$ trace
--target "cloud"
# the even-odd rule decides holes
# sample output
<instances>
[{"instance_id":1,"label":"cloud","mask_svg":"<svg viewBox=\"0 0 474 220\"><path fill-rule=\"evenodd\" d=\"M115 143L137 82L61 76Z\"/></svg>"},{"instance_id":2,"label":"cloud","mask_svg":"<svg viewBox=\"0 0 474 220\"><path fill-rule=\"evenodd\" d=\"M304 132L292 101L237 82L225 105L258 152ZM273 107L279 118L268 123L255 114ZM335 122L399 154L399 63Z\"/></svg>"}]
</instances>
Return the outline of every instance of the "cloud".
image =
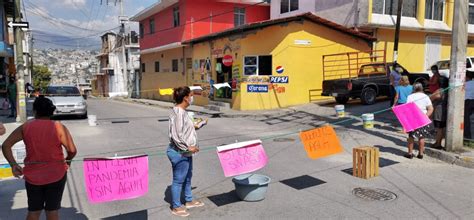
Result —
<instances>
[{"instance_id":1,"label":"cloud","mask_svg":"<svg viewBox=\"0 0 474 220\"><path fill-rule=\"evenodd\" d=\"M66 6L72 6L81 7L86 5L86 0L60 0L57 2L59 2Z\"/></svg>"}]
</instances>

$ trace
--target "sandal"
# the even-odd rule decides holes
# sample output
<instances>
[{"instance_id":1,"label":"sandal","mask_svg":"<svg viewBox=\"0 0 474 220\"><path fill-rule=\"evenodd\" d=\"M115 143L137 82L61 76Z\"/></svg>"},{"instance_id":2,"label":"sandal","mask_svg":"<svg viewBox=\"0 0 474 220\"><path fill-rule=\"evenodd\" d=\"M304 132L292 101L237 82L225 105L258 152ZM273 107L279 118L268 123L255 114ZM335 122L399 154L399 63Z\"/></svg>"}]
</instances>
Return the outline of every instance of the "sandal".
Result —
<instances>
[{"instance_id":1,"label":"sandal","mask_svg":"<svg viewBox=\"0 0 474 220\"><path fill-rule=\"evenodd\" d=\"M408 153L403 156L409 159L412 159L413 158L413 154L409 153Z\"/></svg>"},{"instance_id":2,"label":"sandal","mask_svg":"<svg viewBox=\"0 0 474 220\"><path fill-rule=\"evenodd\" d=\"M419 159L423 159L423 154L418 154L417 157Z\"/></svg>"},{"instance_id":3,"label":"sandal","mask_svg":"<svg viewBox=\"0 0 474 220\"><path fill-rule=\"evenodd\" d=\"M181 217L186 217L190 215L186 210L184 207L180 207L178 208L172 209L171 212L174 216L175 215Z\"/></svg>"},{"instance_id":4,"label":"sandal","mask_svg":"<svg viewBox=\"0 0 474 220\"><path fill-rule=\"evenodd\" d=\"M200 207L204 206L204 203L200 201L190 201L192 202L187 202L185 205L186 208L188 209L196 207Z\"/></svg>"}]
</instances>

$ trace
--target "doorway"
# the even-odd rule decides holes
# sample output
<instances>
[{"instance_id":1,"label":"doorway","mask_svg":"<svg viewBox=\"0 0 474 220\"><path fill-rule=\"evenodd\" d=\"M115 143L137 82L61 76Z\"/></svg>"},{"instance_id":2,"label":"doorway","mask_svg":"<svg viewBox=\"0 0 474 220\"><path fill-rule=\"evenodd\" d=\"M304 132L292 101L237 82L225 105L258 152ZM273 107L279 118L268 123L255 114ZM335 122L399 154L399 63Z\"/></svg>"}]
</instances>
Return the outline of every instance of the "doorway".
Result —
<instances>
[{"instance_id":1,"label":"doorway","mask_svg":"<svg viewBox=\"0 0 474 220\"><path fill-rule=\"evenodd\" d=\"M429 70L431 66L433 64L441 59L441 37L439 36L428 36L426 37L425 60L425 70Z\"/></svg>"},{"instance_id":2,"label":"doorway","mask_svg":"<svg viewBox=\"0 0 474 220\"><path fill-rule=\"evenodd\" d=\"M217 58L216 61L216 76L217 74L216 80L216 84L225 83L229 83L227 84L232 85L232 65L228 66L224 65L223 60L223 58ZM216 98L227 99L232 99L232 89L229 87L223 87L219 89L216 89L215 96Z\"/></svg>"}]
</instances>

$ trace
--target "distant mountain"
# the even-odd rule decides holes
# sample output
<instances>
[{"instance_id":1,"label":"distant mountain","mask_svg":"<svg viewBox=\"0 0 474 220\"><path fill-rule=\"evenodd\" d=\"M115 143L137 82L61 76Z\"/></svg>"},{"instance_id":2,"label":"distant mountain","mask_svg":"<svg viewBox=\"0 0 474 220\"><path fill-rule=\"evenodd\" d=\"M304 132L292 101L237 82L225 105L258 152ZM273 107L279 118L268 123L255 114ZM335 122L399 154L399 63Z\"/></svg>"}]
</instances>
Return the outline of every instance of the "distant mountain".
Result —
<instances>
[{"instance_id":1,"label":"distant mountain","mask_svg":"<svg viewBox=\"0 0 474 220\"><path fill-rule=\"evenodd\" d=\"M95 50L100 49L101 45L101 40L99 36L91 36L93 37L88 36L84 37L85 36L66 36L49 32L47 32L36 30L32 30L33 35L34 45L35 48L44 49L52 48L53 49L74 49L91 50Z\"/></svg>"}]
</instances>

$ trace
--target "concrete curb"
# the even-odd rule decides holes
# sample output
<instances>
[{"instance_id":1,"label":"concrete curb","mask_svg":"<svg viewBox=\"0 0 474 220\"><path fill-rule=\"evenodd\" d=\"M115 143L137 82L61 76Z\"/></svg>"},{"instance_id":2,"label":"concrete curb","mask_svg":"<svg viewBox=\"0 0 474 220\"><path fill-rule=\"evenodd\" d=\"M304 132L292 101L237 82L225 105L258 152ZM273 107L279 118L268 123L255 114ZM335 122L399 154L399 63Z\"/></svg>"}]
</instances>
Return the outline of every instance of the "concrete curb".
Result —
<instances>
[{"instance_id":1,"label":"concrete curb","mask_svg":"<svg viewBox=\"0 0 474 220\"><path fill-rule=\"evenodd\" d=\"M474 169L474 157L462 156L458 154L435 149L431 148L425 148L425 153L426 155L440 160L448 163L468 168Z\"/></svg>"}]
</instances>

